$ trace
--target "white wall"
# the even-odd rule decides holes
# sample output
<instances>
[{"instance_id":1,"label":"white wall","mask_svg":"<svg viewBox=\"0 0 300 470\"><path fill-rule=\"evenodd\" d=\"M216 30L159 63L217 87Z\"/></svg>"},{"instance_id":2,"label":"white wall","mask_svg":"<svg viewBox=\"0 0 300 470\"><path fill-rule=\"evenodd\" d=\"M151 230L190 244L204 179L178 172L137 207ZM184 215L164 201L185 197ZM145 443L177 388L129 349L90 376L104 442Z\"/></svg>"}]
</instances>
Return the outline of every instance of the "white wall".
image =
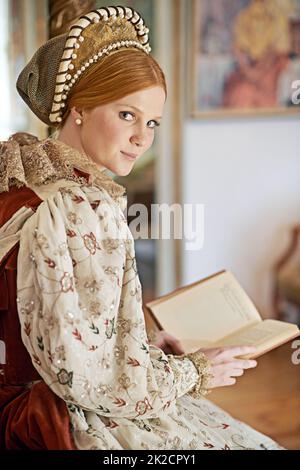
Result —
<instances>
[{"instance_id":1,"label":"white wall","mask_svg":"<svg viewBox=\"0 0 300 470\"><path fill-rule=\"evenodd\" d=\"M204 247L198 251L185 251L183 246L182 256L183 264L183 285L192 282L223 268L231 269L256 304L263 316L271 316L270 293L270 269L275 260L281 255L288 241L288 229L292 224L300 222L300 120L292 117L278 118L209 121L187 120L184 126L182 164L183 203L205 203Z\"/></svg>"}]
</instances>

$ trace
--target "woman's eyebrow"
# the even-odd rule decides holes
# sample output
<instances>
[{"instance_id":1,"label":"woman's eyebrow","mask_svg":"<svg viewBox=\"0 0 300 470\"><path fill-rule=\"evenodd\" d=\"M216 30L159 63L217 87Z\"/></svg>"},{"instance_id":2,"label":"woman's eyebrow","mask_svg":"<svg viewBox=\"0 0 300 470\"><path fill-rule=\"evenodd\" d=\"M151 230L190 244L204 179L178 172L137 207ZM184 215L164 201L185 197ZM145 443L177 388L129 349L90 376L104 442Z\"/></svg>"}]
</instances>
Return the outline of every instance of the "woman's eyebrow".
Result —
<instances>
[{"instance_id":1,"label":"woman's eyebrow","mask_svg":"<svg viewBox=\"0 0 300 470\"><path fill-rule=\"evenodd\" d=\"M132 105L127 104L123 103L118 103L122 106L130 107L143 114L143 111ZM158 116L154 118L158 119L162 119L162 117L160 116Z\"/></svg>"}]
</instances>

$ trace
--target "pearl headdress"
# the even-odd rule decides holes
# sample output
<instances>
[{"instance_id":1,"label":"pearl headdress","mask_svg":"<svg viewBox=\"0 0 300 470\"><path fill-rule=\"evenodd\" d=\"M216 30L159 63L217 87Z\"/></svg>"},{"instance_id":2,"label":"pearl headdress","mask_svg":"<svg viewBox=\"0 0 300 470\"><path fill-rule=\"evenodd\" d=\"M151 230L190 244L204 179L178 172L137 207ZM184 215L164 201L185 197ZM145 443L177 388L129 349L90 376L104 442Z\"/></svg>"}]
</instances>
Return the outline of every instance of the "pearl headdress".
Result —
<instances>
[{"instance_id":1,"label":"pearl headdress","mask_svg":"<svg viewBox=\"0 0 300 470\"><path fill-rule=\"evenodd\" d=\"M149 29L145 26L143 18L135 11L128 7L116 6L118 7L110 7L94 10L80 18L79 21L71 26L66 42L63 54L60 61L51 111L49 116L49 120L54 123L61 122L64 109L68 94L72 88L78 81L85 70L105 56L124 48L138 48L148 54L151 50L148 39L148 35Z\"/></svg>"},{"instance_id":2,"label":"pearl headdress","mask_svg":"<svg viewBox=\"0 0 300 470\"><path fill-rule=\"evenodd\" d=\"M117 6L95 9L80 17L70 28L68 32L50 39L39 48L21 72L16 83L17 89L22 98L39 119L48 125L53 126L61 122L66 108L66 102L69 92L80 79L86 70L102 58L126 48L139 50L149 54L151 50L148 39L149 29L145 26L143 18L136 11L129 7Z\"/></svg>"}]
</instances>

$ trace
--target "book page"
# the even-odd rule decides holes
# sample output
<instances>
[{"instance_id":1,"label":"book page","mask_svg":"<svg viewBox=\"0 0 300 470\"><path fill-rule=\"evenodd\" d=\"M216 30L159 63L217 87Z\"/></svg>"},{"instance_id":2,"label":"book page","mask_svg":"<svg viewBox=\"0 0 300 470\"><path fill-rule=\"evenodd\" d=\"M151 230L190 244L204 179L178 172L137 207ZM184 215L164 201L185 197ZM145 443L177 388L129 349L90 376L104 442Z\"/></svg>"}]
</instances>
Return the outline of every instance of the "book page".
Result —
<instances>
[{"instance_id":1,"label":"book page","mask_svg":"<svg viewBox=\"0 0 300 470\"><path fill-rule=\"evenodd\" d=\"M257 351L253 354L242 357L247 358L256 357L269 350L273 349L277 346L300 335L300 331L297 325L272 319L268 319L246 327L214 343L210 342L201 342L194 340L186 339L182 341L186 353L195 351L202 347L236 346L253 345L257 347Z\"/></svg>"},{"instance_id":2,"label":"book page","mask_svg":"<svg viewBox=\"0 0 300 470\"><path fill-rule=\"evenodd\" d=\"M275 344L286 337L288 338L293 333L298 330L297 325L272 319L268 319L251 326L245 328L218 341L218 345L222 346L231 345L253 345L259 347L261 346L266 347Z\"/></svg>"},{"instance_id":3,"label":"book page","mask_svg":"<svg viewBox=\"0 0 300 470\"><path fill-rule=\"evenodd\" d=\"M152 311L165 330L174 335L183 341L192 341L202 345L217 341L233 332L251 324L261 321L261 318L254 305L238 282L230 271L226 271L201 282L197 283L181 292L175 293L165 299L157 300L146 304Z\"/></svg>"}]
</instances>

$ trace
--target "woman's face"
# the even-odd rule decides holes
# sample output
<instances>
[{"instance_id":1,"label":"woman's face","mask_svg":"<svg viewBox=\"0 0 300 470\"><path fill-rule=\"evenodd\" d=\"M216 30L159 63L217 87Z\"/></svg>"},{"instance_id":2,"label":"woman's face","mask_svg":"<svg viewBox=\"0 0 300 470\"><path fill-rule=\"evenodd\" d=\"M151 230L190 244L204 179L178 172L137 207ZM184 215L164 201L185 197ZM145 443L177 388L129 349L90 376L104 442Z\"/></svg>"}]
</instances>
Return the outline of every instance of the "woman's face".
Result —
<instances>
[{"instance_id":1,"label":"woman's face","mask_svg":"<svg viewBox=\"0 0 300 470\"><path fill-rule=\"evenodd\" d=\"M129 174L133 167L135 162L150 148L153 142L157 126L160 122L163 113L163 109L165 101L165 93L162 87L157 86L135 92L120 99L105 105L98 106L88 111L82 110L82 122L81 126L76 126L79 133L79 137L82 148L87 155L97 164L100 169L108 169L119 176L125 176ZM135 155L135 158L131 158L123 153L130 153Z\"/></svg>"}]
</instances>

